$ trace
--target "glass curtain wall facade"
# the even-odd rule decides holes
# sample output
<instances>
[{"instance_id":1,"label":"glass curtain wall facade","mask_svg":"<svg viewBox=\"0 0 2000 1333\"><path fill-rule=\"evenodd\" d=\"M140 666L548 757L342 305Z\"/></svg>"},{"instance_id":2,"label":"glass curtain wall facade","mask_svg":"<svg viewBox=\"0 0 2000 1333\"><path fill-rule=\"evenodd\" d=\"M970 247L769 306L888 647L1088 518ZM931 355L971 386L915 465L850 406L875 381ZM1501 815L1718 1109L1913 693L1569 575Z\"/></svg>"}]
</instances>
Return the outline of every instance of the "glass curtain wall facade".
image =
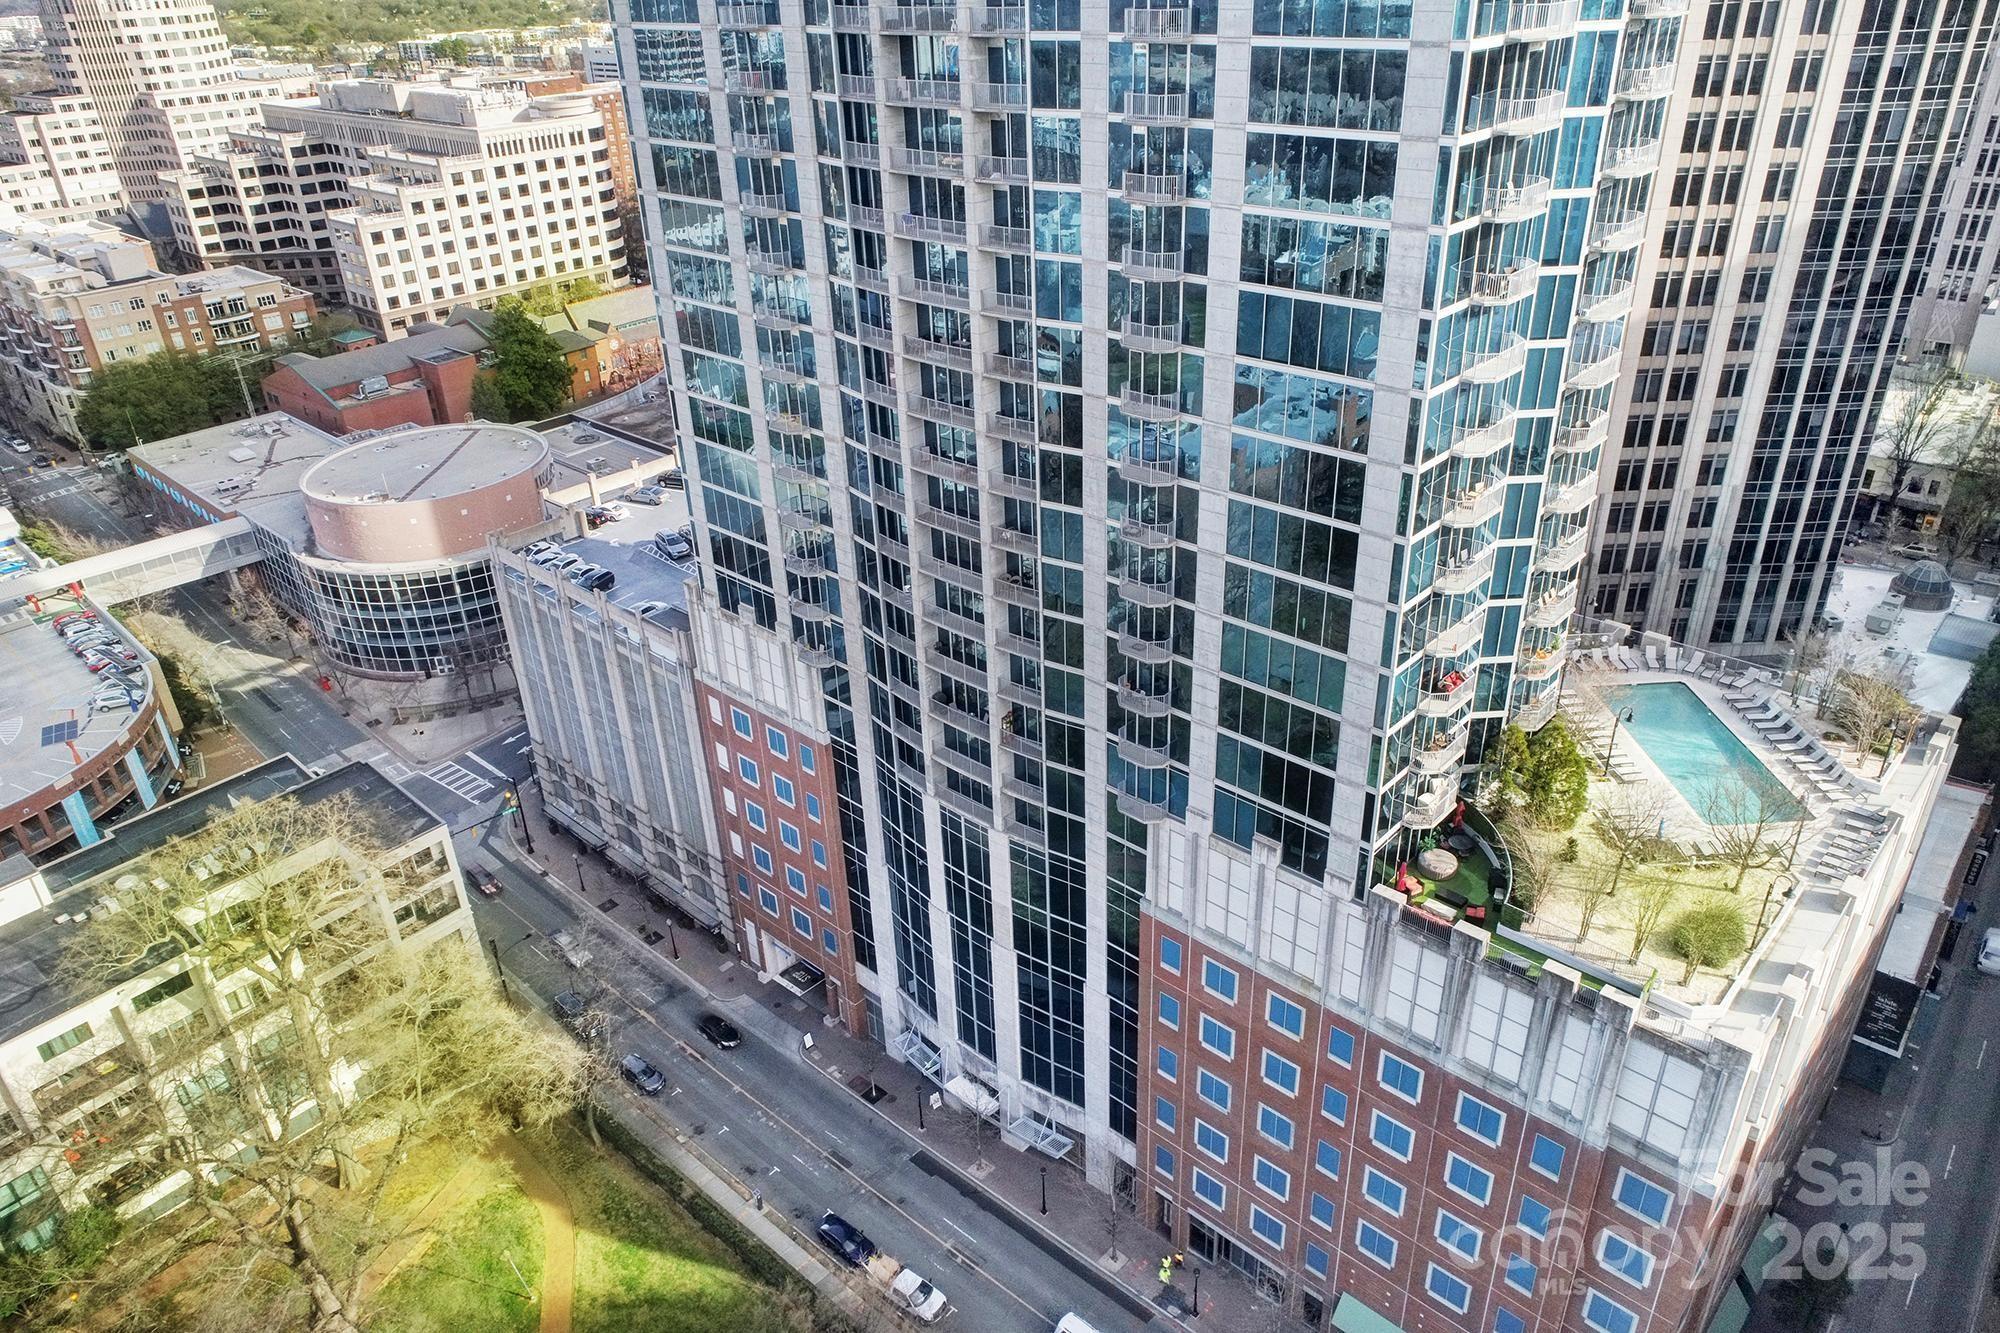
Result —
<instances>
[{"instance_id":1,"label":"glass curtain wall facade","mask_svg":"<svg viewBox=\"0 0 2000 1333\"><path fill-rule=\"evenodd\" d=\"M1217 5L1214 0L873 5L616 0L669 360L711 580L725 609L787 630L821 675L840 770L856 947L893 1048L920 1066L989 1082L1014 1133L1080 1161L1101 1185L1132 1160L1138 1113L1142 917L1178 911L1164 889L1205 857L1271 856L1290 883L1352 895L1454 809L1463 775L1508 716L1537 727L1552 714L1680 32L1675 0Z\"/></svg>"},{"instance_id":2,"label":"glass curtain wall facade","mask_svg":"<svg viewBox=\"0 0 2000 1333\"><path fill-rule=\"evenodd\" d=\"M1822 0L1705 4L1692 18L1671 120L1674 135L1640 276L1644 296L1622 388L1591 579L1588 611L1698 645L1741 645L1749 654L1780 654L1823 615L1891 369L1909 331L1921 351L1926 333L1908 322L1937 244L1951 178L2000 17L1995 0L1876 0L1853 6Z\"/></svg>"}]
</instances>

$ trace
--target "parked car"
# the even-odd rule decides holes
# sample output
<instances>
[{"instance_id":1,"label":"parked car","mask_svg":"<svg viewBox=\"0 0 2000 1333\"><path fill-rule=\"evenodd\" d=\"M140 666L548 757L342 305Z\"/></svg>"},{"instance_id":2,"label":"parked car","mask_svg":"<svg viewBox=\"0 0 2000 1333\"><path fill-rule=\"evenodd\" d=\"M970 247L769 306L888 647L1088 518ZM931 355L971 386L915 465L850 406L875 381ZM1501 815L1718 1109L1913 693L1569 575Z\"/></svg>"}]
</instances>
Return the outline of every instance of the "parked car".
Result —
<instances>
[{"instance_id":1,"label":"parked car","mask_svg":"<svg viewBox=\"0 0 2000 1333\"><path fill-rule=\"evenodd\" d=\"M616 579L615 573L609 569L597 568L588 574L574 578L577 585L587 591L607 591L614 586Z\"/></svg>"},{"instance_id":2,"label":"parked car","mask_svg":"<svg viewBox=\"0 0 2000 1333\"><path fill-rule=\"evenodd\" d=\"M587 966L592 960L592 954L567 930L560 930L550 937L551 944L568 965L579 970Z\"/></svg>"},{"instance_id":3,"label":"parked car","mask_svg":"<svg viewBox=\"0 0 2000 1333\"><path fill-rule=\"evenodd\" d=\"M686 484L683 469L674 466L661 475L661 484L670 489L684 489Z\"/></svg>"},{"instance_id":4,"label":"parked car","mask_svg":"<svg viewBox=\"0 0 2000 1333\"><path fill-rule=\"evenodd\" d=\"M621 1075L645 1096L657 1095L665 1086L664 1076L644 1058L636 1054L628 1054L620 1061Z\"/></svg>"},{"instance_id":5,"label":"parked car","mask_svg":"<svg viewBox=\"0 0 2000 1333\"><path fill-rule=\"evenodd\" d=\"M740 1031L725 1018L712 1012L703 1014L698 1021L698 1029L707 1040L720 1049L733 1049L741 1045L742 1039Z\"/></svg>"},{"instance_id":6,"label":"parked car","mask_svg":"<svg viewBox=\"0 0 2000 1333\"><path fill-rule=\"evenodd\" d=\"M825 1247L855 1268L863 1268L877 1253L876 1248L864 1233L833 1212L827 1211L816 1225L816 1236Z\"/></svg>"},{"instance_id":7,"label":"parked car","mask_svg":"<svg viewBox=\"0 0 2000 1333\"><path fill-rule=\"evenodd\" d=\"M9 447L15 454L31 454L34 450L27 442L18 438L9 439Z\"/></svg>"},{"instance_id":8,"label":"parked car","mask_svg":"<svg viewBox=\"0 0 2000 1333\"><path fill-rule=\"evenodd\" d=\"M615 516L602 506L591 506L585 509L586 524L590 529L595 529L615 520Z\"/></svg>"},{"instance_id":9,"label":"parked car","mask_svg":"<svg viewBox=\"0 0 2000 1333\"><path fill-rule=\"evenodd\" d=\"M626 500L648 506L658 506L664 503L666 493L665 488L655 485L646 485L634 489L626 494Z\"/></svg>"},{"instance_id":10,"label":"parked car","mask_svg":"<svg viewBox=\"0 0 2000 1333\"><path fill-rule=\"evenodd\" d=\"M1892 554L1919 559L1931 558L1935 553L1930 548L1919 542L1911 542L1893 549Z\"/></svg>"},{"instance_id":11,"label":"parked car","mask_svg":"<svg viewBox=\"0 0 2000 1333\"><path fill-rule=\"evenodd\" d=\"M577 992L565 991L553 996L552 1005L556 1016L563 1025L580 1038L593 1041L603 1033L603 1017Z\"/></svg>"},{"instance_id":12,"label":"parked car","mask_svg":"<svg viewBox=\"0 0 2000 1333\"><path fill-rule=\"evenodd\" d=\"M582 558L574 554L564 553L547 562L544 567L556 572L566 572L583 563Z\"/></svg>"},{"instance_id":13,"label":"parked car","mask_svg":"<svg viewBox=\"0 0 2000 1333\"><path fill-rule=\"evenodd\" d=\"M696 554L693 541L682 532L664 532L656 535L654 542L655 549L663 556L676 560L684 560Z\"/></svg>"},{"instance_id":14,"label":"parked car","mask_svg":"<svg viewBox=\"0 0 2000 1333\"><path fill-rule=\"evenodd\" d=\"M924 1323L936 1322L946 1311L949 1302L943 1293L914 1270L885 1255L878 1255L868 1261L866 1268L869 1275L885 1292L892 1305Z\"/></svg>"},{"instance_id":15,"label":"parked car","mask_svg":"<svg viewBox=\"0 0 2000 1333\"><path fill-rule=\"evenodd\" d=\"M135 697L121 695L117 697L93 698L91 706L93 712L100 713L131 712L139 701Z\"/></svg>"},{"instance_id":16,"label":"parked car","mask_svg":"<svg viewBox=\"0 0 2000 1333\"><path fill-rule=\"evenodd\" d=\"M1978 970L1986 975L2000 975L2000 928L1985 930L1976 963Z\"/></svg>"}]
</instances>

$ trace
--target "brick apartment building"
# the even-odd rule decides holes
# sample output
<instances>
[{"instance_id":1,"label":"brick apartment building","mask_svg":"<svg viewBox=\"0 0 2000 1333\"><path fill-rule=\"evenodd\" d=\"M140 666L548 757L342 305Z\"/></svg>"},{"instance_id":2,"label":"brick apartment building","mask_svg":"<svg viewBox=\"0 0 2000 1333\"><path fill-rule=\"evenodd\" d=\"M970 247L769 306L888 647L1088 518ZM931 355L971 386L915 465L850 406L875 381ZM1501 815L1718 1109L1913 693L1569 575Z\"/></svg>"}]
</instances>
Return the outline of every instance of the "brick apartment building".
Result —
<instances>
[{"instance_id":1,"label":"brick apartment building","mask_svg":"<svg viewBox=\"0 0 2000 1333\"><path fill-rule=\"evenodd\" d=\"M282 280L248 268L229 266L181 276L159 272L151 245L100 223L49 226L23 221L0 235L0 393L23 418L67 439L80 439L74 420L76 402L102 367L169 351L222 353L279 348L303 332L317 313L313 298Z\"/></svg>"},{"instance_id":2,"label":"brick apartment building","mask_svg":"<svg viewBox=\"0 0 2000 1333\"><path fill-rule=\"evenodd\" d=\"M487 341L472 325L456 324L448 326L418 326L408 337L319 358L301 353L282 356L261 384L265 404L334 435L406 425L429 426L470 420L472 388Z\"/></svg>"}]
</instances>

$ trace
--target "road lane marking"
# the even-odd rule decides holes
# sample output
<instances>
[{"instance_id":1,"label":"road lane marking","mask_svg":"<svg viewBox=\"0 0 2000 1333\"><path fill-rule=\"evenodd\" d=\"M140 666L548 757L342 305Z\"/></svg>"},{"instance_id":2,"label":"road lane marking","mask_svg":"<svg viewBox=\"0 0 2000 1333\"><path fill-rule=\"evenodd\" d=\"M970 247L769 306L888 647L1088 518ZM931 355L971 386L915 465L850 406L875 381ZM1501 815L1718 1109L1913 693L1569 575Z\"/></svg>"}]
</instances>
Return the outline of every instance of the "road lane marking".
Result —
<instances>
[{"instance_id":1,"label":"road lane marking","mask_svg":"<svg viewBox=\"0 0 2000 1333\"><path fill-rule=\"evenodd\" d=\"M496 789L493 784L453 762L447 762L422 775L453 794L470 803L476 803L483 800Z\"/></svg>"},{"instance_id":2,"label":"road lane marking","mask_svg":"<svg viewBox=\"0 0 2000 1333\"><path fill-rule=\"evenodd\" d=\"M1943 1174L1944 1178L1948 1179L1952 1169L1955 1158L1955 1152L1956 1146L1955 1143L1950 1146Z\"/></svg>"},{"instance_id":3,"label":"road lane marking","mask_svg":"<svg viewBox=\"0 0 2000 1333\"><path fill-rule=\"evenodd\" d=\"M508 774L489 763L478 755L468 751L464 757L501 779L503 783L511 783L513 780Z\"/></svg>"},{"instance_id":4,"label":"road lane marking","mask_svg":"<svg viewBox=\"0 0 2000 1333\"><path fill-rule=\"evenodd\" d=\"M1975 1070L1983 1069L1983 1063L1987 1048L1988 1042L1983 1039L1981 1045L1975 1065Z\"/></svg>"},{"instance_id":5,"label":"road lane marking","mask_svg":"<svg viewBox=\"0 0 2000 1333\"><path fill-rule=\"evenodd\" d=\"M922 1220L869 1181L864 1175L835 1157L791 1123L778 1119L771 1109L713 1062L704 1062L709 1071L741 1099L768 1116L847 1177L866 1195L873 1197L881 1206L903 1218L913 1229L935 1242L945 1254L954 1253L951 1244ZM638 1021L651 1026L687 1054L699 1054L650 1012L633 1004L631 997L615 981L602 979L603 988L622 999ZM1050 1318L1040 1307L1011 1288L979 1263L966 1259L966 1266L999 1292L1045 1323ZM676 1135L686 1132L650 1106L640 1102L638 1109ZM523 925L540 929L504 897L493 904ZM572 924L575 918L566 910L566 900L558 896L551 900ZM554 888L545 875L535 874L545 891ZM529 875L509 858L509 867L518 874ZM835 1137L829 1131L819 1130L829 1138ZM692 978L683 977L693 986Z\"/></svg>"}]
</instances>

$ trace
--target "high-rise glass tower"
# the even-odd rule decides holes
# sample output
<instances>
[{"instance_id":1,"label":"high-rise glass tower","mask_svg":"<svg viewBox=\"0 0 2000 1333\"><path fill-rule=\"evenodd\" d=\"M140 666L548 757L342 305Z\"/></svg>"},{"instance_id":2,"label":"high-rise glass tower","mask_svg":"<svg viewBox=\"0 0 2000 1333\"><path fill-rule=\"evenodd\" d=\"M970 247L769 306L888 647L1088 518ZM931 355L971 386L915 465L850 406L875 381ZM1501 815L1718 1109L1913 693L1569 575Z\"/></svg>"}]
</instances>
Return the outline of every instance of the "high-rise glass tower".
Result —
<instances>
[{"instance_id":1,"label":"high-rise glass tower","mask_svg":"<svg viewBox=\"0 0 2000 1333\"><path fill-rule=\"evenodd\" d=\"M1639 276L1643 291L1619 396L1586 610L1695 644L1740 646L1748 654L1778 655L1823 614L1889 376L1909 331L1919 352L1930 342L1929 322L1908 326L1934 249L1945 244L1947 264L1965 255L1938 227L2000 14L1995 0L1888 0L1852 5L1823 0L1709 4L1690 33L1672 105L1672 139Z\"/></svg>"},{"instance_id":2,"label":"high-rise glass tower","mask_svg":"<svg viewBox=\"0 0 2000 1333\"><path fill-rule=\"evenodd\" d=\"M1163 923L1261 971L1308 976L1329 916L1387 877L1457 807L1461 780L1508 718L1536 728L1553 714L1686 0L1319 0L863 4L621 0L614 6L686 459L710 580L724 609L787 631L820 675L838 774L856 959L889 1048L941 1077L975 1078L998 1096L1010 1132L1110 1183L1137 1170L1154 1109L1148 933Z\"/></svg>"}]
</instances>

